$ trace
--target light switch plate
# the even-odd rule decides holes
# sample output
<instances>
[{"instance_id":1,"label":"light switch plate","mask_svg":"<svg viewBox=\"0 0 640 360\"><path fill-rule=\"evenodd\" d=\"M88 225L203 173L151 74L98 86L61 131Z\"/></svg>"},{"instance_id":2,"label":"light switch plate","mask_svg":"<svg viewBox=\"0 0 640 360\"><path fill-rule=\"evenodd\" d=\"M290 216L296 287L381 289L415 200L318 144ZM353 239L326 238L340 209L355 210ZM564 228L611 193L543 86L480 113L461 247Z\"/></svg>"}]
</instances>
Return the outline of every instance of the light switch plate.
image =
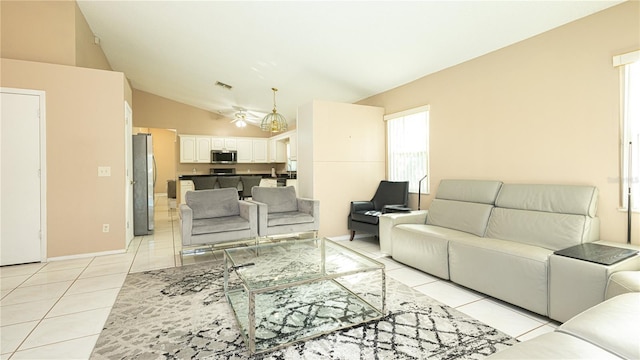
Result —
<instances>
[{"instance_id":1,"label":"light switch plate","mask_svg":"<svg viewBox=\"0 0 640 360\"><path fill-rule=\"evenodd\" d=\"M111 176L111 168L108 166L99 166L98 169L98 176L101 177L107 177Z\"/></svg>"}]
</instances>

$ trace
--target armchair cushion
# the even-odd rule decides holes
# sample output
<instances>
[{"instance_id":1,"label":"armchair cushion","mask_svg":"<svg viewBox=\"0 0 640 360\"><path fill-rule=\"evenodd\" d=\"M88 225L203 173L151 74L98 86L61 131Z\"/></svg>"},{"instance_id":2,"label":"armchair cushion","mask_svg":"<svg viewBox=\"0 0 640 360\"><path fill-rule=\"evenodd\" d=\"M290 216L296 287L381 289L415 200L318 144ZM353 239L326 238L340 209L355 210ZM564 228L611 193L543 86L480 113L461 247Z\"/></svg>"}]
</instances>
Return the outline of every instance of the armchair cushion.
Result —
<instances>
[{"instance_id":1,"label":"armchair cushion","mask_svg":"<svg viewBox=\"0 0 640 360\"><path fill-rule=\"evenodd\" d=\"M254 187L252 190L252 198L254 201L263 203L268 205L268 213L293 212L298 211L298 203L294 186L289 186L287 187L278 187L274 188L270 187Z\"/></svg>"},{"instance_id":2,"label":"armchair cushion","mask_svg":"<svg viewBox=\"0 0 640 360\"><path fill-rule=\"evenodd\" d=\"M204 219L197 219L193 220L191 234L195 235L224 232L242 230L249 229L250 225L248 221L240 216L227 216L223 217Z\"/></svg>"},{"instance_id":3,"label":"armchair cushion","mask_svg":"<svg viewBox=\"0 0 640 360\"><path fill-rule=\"evenodd\" d=\"M351 216L352 220L372 224L378 224L379 222L379 216L381 213L377 211L373 210L368 210L370 211L358 211L351 213Z\"/></svg>"},{"instance_id":4,"label":"armchair cushion","mask_svg":"<svg viewBox=\"0 0 640 360\"><path fill-rule=\"evenodd\" d=\"M237 191L232 188L224 188L226 189L205 190L201 190L194 192L188 191L185 196L185 202L192 210L194 220L232 216L236 216L240 214Z\"/></svg>"},{"instance_id":5,"label":"armchair cushion","mask_svg":"<svg viewBox=\"0 0 640 360\"><path fill-rule=\"evenodd\" d=\"M302 212L294 211L292 212L285 212L269 213L267 221L269 227L273 226L286 225L300 224L305 223L313 223L314 219L312 215Z\"/></svg>"}]
</instances>

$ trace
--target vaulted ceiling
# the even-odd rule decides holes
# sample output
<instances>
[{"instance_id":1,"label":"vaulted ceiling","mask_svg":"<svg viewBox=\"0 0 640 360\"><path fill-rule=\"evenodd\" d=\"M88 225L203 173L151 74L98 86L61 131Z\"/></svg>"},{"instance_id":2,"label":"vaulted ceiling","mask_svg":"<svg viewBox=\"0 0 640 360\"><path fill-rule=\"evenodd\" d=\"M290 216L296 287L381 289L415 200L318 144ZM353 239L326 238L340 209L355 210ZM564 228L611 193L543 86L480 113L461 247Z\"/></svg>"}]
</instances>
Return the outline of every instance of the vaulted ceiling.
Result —
<instances>
[{"instance_id":1,"label":"vaulted ceiling","mask_svg":"<svg viewBox=\"0 0 640 360\"><path fill-rule=\"evenodd\" d=\"M453 1L133 1L78 0L78 4L114 70L123 72L131 81L134 88L223 115L232 119L238 106L262 114L273 108L272 86L278 88L277 109L291 122L295 121L297 107L316 99L351 103L407 83L424 76L507 46L622 2L618 1L487 1L481 0ZM216 81L231 85L231 90L217 85Z\"/></svg>"}]
</instances>

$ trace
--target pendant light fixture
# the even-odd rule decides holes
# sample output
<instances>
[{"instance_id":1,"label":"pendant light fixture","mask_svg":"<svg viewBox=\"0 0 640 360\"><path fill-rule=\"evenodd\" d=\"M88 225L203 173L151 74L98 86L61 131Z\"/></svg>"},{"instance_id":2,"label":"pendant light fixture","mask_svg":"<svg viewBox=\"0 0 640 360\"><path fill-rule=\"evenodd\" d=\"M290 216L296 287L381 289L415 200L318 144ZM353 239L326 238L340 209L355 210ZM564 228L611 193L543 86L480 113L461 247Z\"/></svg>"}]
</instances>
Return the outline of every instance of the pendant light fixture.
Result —
<instances>
[{"instance_id":1,"label":"pendant light fixture","mask_svg":"<svg viewBox=\"0 0 640 360\"><path fill-rule=\"evenodd\" d=\"M267 114L262 120L260 127L263 131L268 131L274 133L279 132L286 131L288 127L287 122L284 116L278 113L276 109L276 100L275 102L276 92L279 90L276 88L272 88L274 101L274 107L271 113Z\"/></svg>"}]
</instances>

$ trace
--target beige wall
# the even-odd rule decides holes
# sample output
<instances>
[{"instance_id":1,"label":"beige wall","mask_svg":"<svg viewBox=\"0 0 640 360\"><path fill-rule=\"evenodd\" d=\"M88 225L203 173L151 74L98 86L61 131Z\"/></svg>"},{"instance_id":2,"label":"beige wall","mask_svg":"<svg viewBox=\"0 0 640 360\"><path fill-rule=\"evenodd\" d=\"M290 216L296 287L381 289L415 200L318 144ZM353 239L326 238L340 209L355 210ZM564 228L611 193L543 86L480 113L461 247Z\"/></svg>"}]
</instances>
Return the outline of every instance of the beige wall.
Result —
<instances>
[{"instance_id":1,"label":"beige wall","mask_svg":"<svg viewBox=\"0 0 640 360\"><path fill-rule=\"evenodd\" d=\"M76 54L75 65L81 67L86 67L105 70L113 70L99 44L95 44L95 37L87 22L75 1L75 50Z\"/></svg>"},{"instance_id":2,"label":"beige wall","mask_svg":"<svg viewBox=\"0 0 640 360\"><path fill-rule=\"evenodd\" d=\"M107 70L112 70L99 45L94 45L94 36L85 19L75 1L71 0L41 1L15 0L4 0L0 2L1 16L1 42L0 57L66 65L72 65Z\"/></svg>"},{"instance_id":3,"label":"beige wall","mask_svg":"<svg viewBox=\"0 0 640 360\"><path fill-rule=\"evenodd\" d=\"M1 36L2 44L0 57L69 65L75 65L75 1L28 1L20 0L18 1L1 1Z\"/></svg>"},{"instance_id":4,"label":"beige wall","mask_svg":"<svg viewBox=\"0 0 640 360\"><path fill-rule=\"evenodd\" d=\"M430 105L430 173L433 194L442 178L496 179L513 183L538 183L583 184L597 186L600 192L598 214L602 221L601 238L621 242L626 240L626 214L618 211L619 203L619 95L618 70L612 67L612 56L640 48L640 2L625 3L476 59L425 77L403 86L359 102L384 107L388 114L426 104ZM635 214L634 229L640 229L639 215ZM423 208L431 202L432 195L423 198ZM635 236L634 241L640 244L640 237Z\"/></svg>"},{"instance_id":5,"label":"beige wall","mask_svg":"<svg viewBox=\"0 0 640 360\"><path fill-rule=\"evenodd\" d=\"M5 87L44 90L46 94L47 224L47 258L125 249L125 241L124 106L125 97L123 84L125 80L122 73L51 64L5 59L1 59L0 86ZM111 177L97 177L98 166L111 166ZM102 233L102 224L110 224L110 233Z\"/></svg>"},{"instance_id":6,"label":"beige wall","mask_svg":"<svg viewBox=\"0 0 640 360\"><path fill-rule=\"evenodd\" d=\"M300 196L320 200L320 236L338 236L347 234L347 219L350 209L349 205L351 201L371 199L380 181L385 179L385 129L383 120L384 108L367 106L321 101L314 102L300 107L298 111L298 187Z\"/></svg>"},{"instance_id":7,"label":"beige wall","mask_svg":"<svg viewBox=\"0 0 640 360\"><path fill-rule=\"evenodd\" d=\"M153 139L154 157L156 158L157 168L157 176L156 180L155 193L167 193L167 180L176 180L176 163L177 163L175 150L178 139L175 131L153 128L155 129L149 129Z\"/></svg>"}]
</instances>

